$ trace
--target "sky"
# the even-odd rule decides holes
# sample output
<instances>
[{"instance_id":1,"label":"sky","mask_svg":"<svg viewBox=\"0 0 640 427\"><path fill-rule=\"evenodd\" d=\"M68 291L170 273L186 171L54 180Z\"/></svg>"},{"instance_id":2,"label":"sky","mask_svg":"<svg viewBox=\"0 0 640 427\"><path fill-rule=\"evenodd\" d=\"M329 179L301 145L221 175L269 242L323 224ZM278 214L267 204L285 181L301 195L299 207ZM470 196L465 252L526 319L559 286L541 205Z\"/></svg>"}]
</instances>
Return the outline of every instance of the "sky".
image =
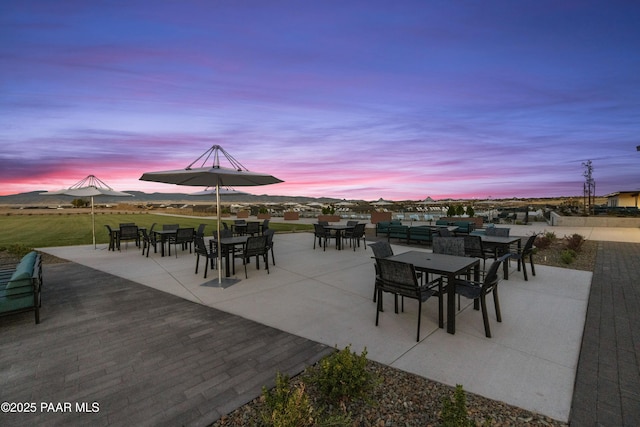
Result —
<instances>
[{"instance_id":1,"label":"sky","mask_svg":"<svg viewBox=\"0 0 640 427\"><path fill-rule=\"evenodd\" d=\"M575 196L583 194L585 163L591 159L597 195L640 189L640 54L640 2L572 0L399 1L163 0L6 0L0 1L0 195L66 188L92 173L117 191L194 192L203 189L139 181L144 172L184 168L217 143L251 171L271 174L286 182L274 185L241 188L252 194L398 200Z\"/></svg>"}]
</instances>

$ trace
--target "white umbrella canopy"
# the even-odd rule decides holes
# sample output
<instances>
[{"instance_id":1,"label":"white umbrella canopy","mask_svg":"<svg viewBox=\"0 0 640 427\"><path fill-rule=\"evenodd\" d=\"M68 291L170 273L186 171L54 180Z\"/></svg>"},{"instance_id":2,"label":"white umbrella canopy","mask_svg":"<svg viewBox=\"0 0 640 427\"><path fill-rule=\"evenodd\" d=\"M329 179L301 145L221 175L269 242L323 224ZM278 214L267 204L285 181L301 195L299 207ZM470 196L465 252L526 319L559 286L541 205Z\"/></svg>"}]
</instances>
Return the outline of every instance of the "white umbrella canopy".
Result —
<instances>
[{"instance_id":1,"label":"white umbrella canopy","mask_svg":"<svg viewBox=\"0 0 640 427\"><path fill-rule=\"evenodd\" d=\"M70 187L66 189L41 193L43 195L65 195L77 197L91 197L92 234L94 249L96 248L95 229L94 198L96 196L127 197L125 196L133 197L133 195L128 193L117 191L110 187L101 180L93 175L89 175Z\"/></svg>"},{"instance_id":2,"label":"white umbrella canopy","mask_svg":"<svg viewBox=\"0 0 640 427\"><path fill-rule=\"evenodd\" d=\"M144 173L139 180L190 186L196 186L215 187L216 201L216 207L218 215L217 227L218 245L218 283L222 286L221 266L220 221L220 186L251 186L275 184L283 181L271 175L251 172L219 145L214 145L184 169L170 170ZM220 155L226 159L232 167L220 167ZM211 166L204 166L210 158L214 158ZM202 167L192 167L202 160Z\"/></svg>"}]
</instances>

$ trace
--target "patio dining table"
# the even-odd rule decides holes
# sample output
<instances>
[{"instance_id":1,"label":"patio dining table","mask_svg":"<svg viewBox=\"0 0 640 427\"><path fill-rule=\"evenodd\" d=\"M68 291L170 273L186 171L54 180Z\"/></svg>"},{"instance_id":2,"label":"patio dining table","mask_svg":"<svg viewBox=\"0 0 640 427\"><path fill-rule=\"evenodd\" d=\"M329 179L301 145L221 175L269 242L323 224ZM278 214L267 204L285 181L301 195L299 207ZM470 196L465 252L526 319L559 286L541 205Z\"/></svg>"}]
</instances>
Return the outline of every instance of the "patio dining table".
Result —
<instances>
[{"instance_id":1,"label":"patio dining table","mask_svg":"<svg viewBox=\"0 0 640 427\"><path fill-rule=\"evenodd\" d=\"M242 246L246 245L249 235L240 235L242 236L224 237L220 239L220 243L222 251L222 254L225 259L225 276L230 278L230 252L233 259L235 251L235 246ZM217 245L217 239L215 238L208 241L212 251L215 245ZM235 262L233 262L233 271L235 275Z\"/></svg>"},{"instance_id":2,"label":"patio dining table","mask_svg":"<svg viewBox=\"0 0 640 427\"><path fill-rule=\"evenodd\" d=\"M445 276L447 279L446 291L447 295L447 332L451 334L455 334L455 316L456 312L455 301L455 290L456 276L469 273L473 268L474 280L478 281L480 276L480 258L465 257L416 251L409 251L387 258L389 259L403 262L413 264L417 271ZM443 328L443 320L441 315L439 318L439 327Z\"/></svg>"},{"instance_id":3,"label":"patio dining table","mask_svg":"<svg viewBox=\"0 0 640 427\"><path fill-rule=\"evenodd\" d=\"M168 241L171 236L175 236L177 233L177 229L163 229L159 230L153 230L153 232L156 236L156 241L159 238L161 249L161 257L165 257L165 243L168 242Z\"/></svg>"},{"instance_id":4,"label":"patio dining table","mask_svg":"<svg viewBox=\"0 0 640 427\"><path fill-rule=\"evenodd\" d=\"M337 224L332 225L324 225L325 230L334 230L336 234L335 233L336 245L336 249L341 250L342 248L342 232L344 231L353 230L355 227L355 225Z\"/></svg>"},{"instance_id":5,"label":"patio dining table","mask_svg":"<svg viewBox=\"0 0 640 427\"><path fill-rule=\"evenodd\" d=\"M484 245L498 249L497 256L498 257L509 252L511 244L517 244L518 251L520 251L522 242L522 236L496 236L480 234L479 235L481 238ZM503 267L504 279L508 281L509 271L509 267L508 262L504 262Z\"/></svg>"}]
</instances>

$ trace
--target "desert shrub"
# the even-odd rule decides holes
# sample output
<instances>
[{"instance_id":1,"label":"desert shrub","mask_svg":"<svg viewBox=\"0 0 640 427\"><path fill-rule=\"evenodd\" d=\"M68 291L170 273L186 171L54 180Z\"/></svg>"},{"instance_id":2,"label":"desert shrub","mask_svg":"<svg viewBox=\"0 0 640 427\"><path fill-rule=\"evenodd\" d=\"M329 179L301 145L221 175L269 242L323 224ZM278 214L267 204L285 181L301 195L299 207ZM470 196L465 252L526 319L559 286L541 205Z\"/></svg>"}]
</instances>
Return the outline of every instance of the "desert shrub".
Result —
<instances>
[{"instance_id":1,"label":"desert shrub","mask_svg":"<svg viewBox=\"0 0 640 427\"><path fill-rule=\"evenodd\" d=\"M441 418L443 427L469 427L474 425L468 415L466 404L466 397L462 385L456 385L452 400L450 396L443 396Z\"/></svg>"},{"instance_id":2,"label":"desert shrub","mask_svg":"<svg viewBox=\"0 0 640 427\"><path fill-rule=\"evenodd\" d=\"M353 423L347 414L328 414L321 409L314 408L308 395L304 383L297 383L291 387L288 376L277 373L276 380L276 386L270 391L263 387L262 394L264 405L260 415L263 425L273 427L347 427Z\"/></svg>"},{"instance_id":3,"label":"desert shrub","mask_svg":"<svg viewBox=\"0 0 640 427\"><path fill-rule=\"evenodd\" d=\"M534 243L535 247L541 250L542 250L546 249L550 247L552 243L551 239L545 235L540 235L538 236L537 236Z\"/></svg>"},{"instance_id":4,"label":"desert shrub","mask_svg":"<svg viewBox=\"0 0 640 427\"><path fill-rule=\"evenodd\" d=\"M366 354L366 347L360 356L351 351L350 345L340 351L337 351L321 360L311 371L309 376L304 380L316 386L326 400L331 403L339 403L343 404L354 399L366 397L367 393L375 386L375 378L366 368L367 363Z\"/></svg>"},{"instance_id":5,"label":"desert shrub","mask_svg":"<svg viewBox=\"0 0 640 427\"><path fill-rule=\"evenodd\" d=\"M565 236L565 244L566 248L572 250L576 252L579 252L581 248L585 241L584 237L576 233L572 234L574 235L569 236Z\"/></svg>"},{"instance_id":6,"label":"desert shrub","mask_svg":"<svg viewBox=\"0 0 640 427\"><path fill-rule=\"evenodd\" d=\"M261 413L261 417L265 425L276 427L299 426L301 427L314 425L313 417L314 411L309 399L304 390L304 384L297 387L289 388L289 377L278 372L276 378L276 384L273 390L269 391L263 386L262 395L265 403L263 411Z\"/></svg>"},{"instance_id":7,"label":"desert shrub","mask_svg":"<svg viewBox=\"0 0 640 427\"><path fill-rule=\"evenodd\" d=\"M566 264L571 264L575 259L577 255L575 251L571 249L565 249L561 254L561 261Z\"/></svg>"}]
</instances>

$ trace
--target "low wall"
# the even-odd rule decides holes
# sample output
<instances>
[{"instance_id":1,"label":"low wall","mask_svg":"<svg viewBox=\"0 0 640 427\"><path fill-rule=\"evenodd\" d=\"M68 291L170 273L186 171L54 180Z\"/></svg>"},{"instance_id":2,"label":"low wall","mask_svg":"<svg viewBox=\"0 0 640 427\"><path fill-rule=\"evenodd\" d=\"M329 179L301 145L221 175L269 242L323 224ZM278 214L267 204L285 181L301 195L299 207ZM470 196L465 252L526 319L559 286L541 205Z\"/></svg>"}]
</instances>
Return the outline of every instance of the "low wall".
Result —
<instances>
[{"instance_id":1,"label":"low wall","mask_svg":"<svg viewBox=\"0 0 640 427\"><path fill-rule=\"evenodd\" d=\"M561 216L554 212L551 212L550 223L551 226L587 227L610 227L631 228L640 227L640 218L622 217L596 216L583 217L575 216Z\"/></svg>"}]
</instances>

